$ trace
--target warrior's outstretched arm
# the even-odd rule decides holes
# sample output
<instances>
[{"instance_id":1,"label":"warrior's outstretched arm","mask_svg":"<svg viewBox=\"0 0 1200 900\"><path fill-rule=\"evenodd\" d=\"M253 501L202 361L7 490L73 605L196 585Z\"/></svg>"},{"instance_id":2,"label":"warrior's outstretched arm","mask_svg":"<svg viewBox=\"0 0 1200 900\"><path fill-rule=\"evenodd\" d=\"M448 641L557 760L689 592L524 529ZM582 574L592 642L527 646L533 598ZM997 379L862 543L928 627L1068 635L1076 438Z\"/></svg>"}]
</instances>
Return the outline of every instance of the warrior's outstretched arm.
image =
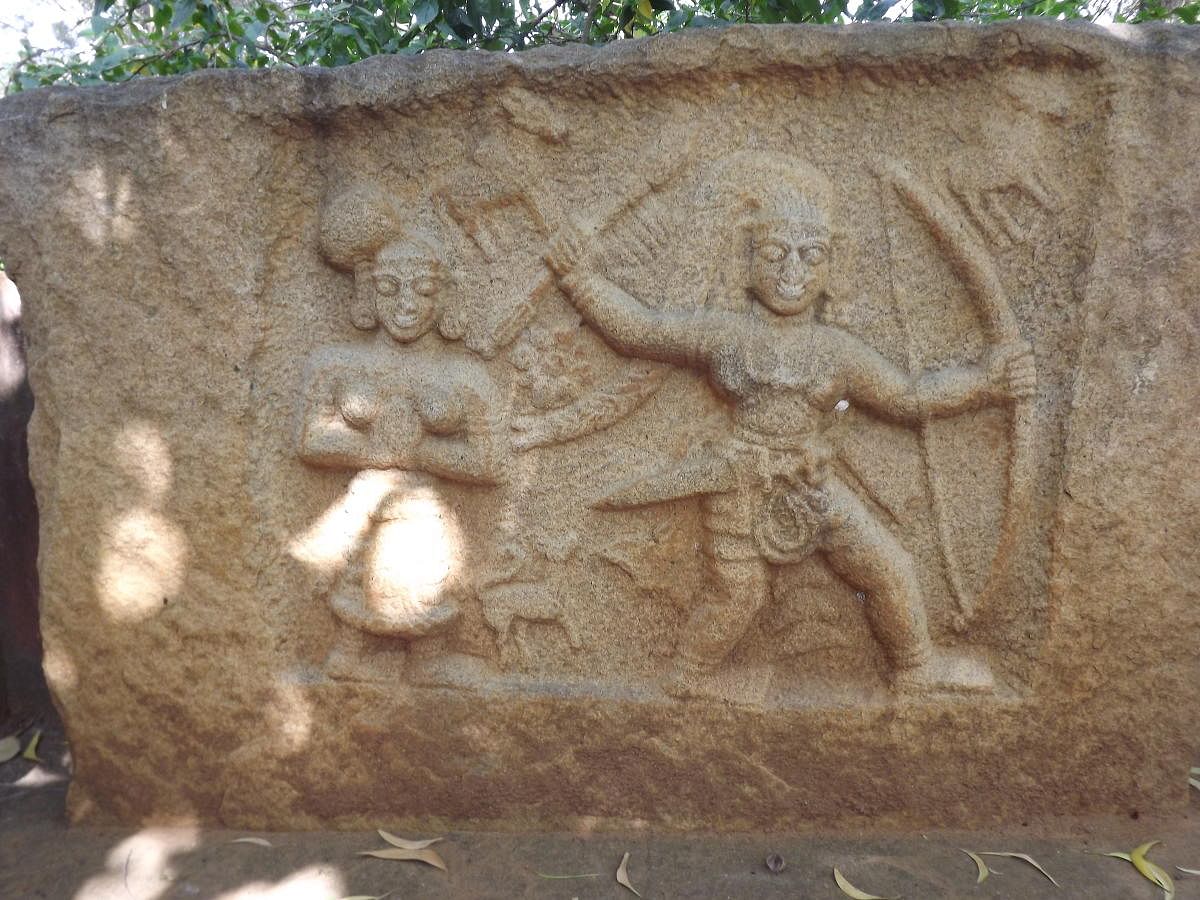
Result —
<instances>
[{"instance_id":1,"label":"warrior's outstretched arm","mask_svg":"<svg viewBox=\"0 0 1200 900\"><path fill-rule=\"evenodd\" d=\"M706 369L715 349L714 340L725 329L726 340L730 337L729 327L737 324L720 321L721 314L706 310L683 312L660 310L645 305L603 277L593 272L577 269L558 279L564 292L583 317L619 352L625 355Z\"/></svg>"},{"instance_id":2,"label":"warrior's outstretched arm","mask_svg":"<svg viewBox=\"0 0 1200 900\"><path fill-rule=\"evenodd\" d=\"M986 406L1005 402L1032 390L1032 375L1025 372L1031 365L1028 348L1022 344L993 349L983 365L950 367L914 376L906 374L876 351L849 335L840 332L838 359L843 385L851 400L859 403L881 416L905 422L916 422L953 415Z\"/></svg>"}]
</instances>

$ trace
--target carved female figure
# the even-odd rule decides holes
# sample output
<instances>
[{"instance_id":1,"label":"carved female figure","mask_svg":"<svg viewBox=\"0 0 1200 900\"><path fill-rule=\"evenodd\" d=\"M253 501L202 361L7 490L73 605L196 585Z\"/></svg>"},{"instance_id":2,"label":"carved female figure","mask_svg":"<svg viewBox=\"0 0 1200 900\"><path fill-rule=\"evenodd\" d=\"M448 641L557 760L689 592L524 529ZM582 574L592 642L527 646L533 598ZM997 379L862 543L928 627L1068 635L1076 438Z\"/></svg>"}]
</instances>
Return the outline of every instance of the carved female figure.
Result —
<instances>
[{"instance_id":1,"label":"carved female figure","mask_svg":"<svg viewBox=\"0 0 1200 900\"><path fill-rule=\"evenodd\" d=\"M454 281L431 238L402 223L398 210L381 194L357 188L334 196L322 212L322 248L328 262L355 275L350 319L359 330L379 330L373 340L322 348L309 361L298 445L300 458L315 466L389 471L391 481L372 514L364 545L340 577L331 601L335 615L357 630L380 636L414 638L441 631L457 617L458 608L444 584L456 556L453 531L443 520L433 478L489 486L502 480L502 435L494 384L481 359L451 342L461 336Z\"/></svg>"},{"instance_id":2,"label":"carved female figure","mask_svg":"<svg viewBox=\"0 0 1200 900\"><path fill-rule=\"evenodd\" d=\"M897 539L829 466L830 449L823 435L838 410L851 402L892 421L915 423L1025 396L1035 389L1031 349L1022 342L993 348L979 364L910 375L855 337L820 320L833 250L824 179L798 160L782 155L744 154L730 161L706 186L703 196L718 207L729 230L721 251L730 254L727 278L707 306L684 312L656 309L631 296L600 274L588 252L588 236L572 225L561 231L546 258L568 299L618 353L699 369L731 409L732 432L708 458L609 496L608 505L627 506L691 494L702 496L705 561L710 592L692 613L667 690L680 696L695 692L699 677L722 662L770 596L771 565L819 551L838 575L864 595L867 618L891 665L895 684L905 687L987 687L988 674L934 652L913 559Z\"/></svg>"}]
</instances>

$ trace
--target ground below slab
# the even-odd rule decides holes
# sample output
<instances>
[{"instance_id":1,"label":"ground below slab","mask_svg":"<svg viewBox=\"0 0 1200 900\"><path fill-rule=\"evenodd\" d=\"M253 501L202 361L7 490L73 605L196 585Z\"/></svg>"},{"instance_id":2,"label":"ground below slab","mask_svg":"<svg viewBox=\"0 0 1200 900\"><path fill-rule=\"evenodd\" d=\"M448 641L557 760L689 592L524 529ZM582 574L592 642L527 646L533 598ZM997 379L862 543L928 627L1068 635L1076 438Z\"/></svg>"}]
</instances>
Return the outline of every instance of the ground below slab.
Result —
<instances>
[{"instance_id":1,"label":"ground below slab","mask_svg":"<svg viewBox=\"0 0 1200 900\"><path fill-rule=\"evenodd\" d=\"M1200 877L1181 873L1176 867L1200 869L1200 791L1186 814L1167 818L1145 810L1123 817L1037 821L983 831L930 831L923 834L849 833L809 835L661 836L642 834L532 834L450 833L434 847L449 869L446 873L422 864L360 857L357 852L387 846L373 833L256 833L178 828L125 829L68 828L64 819L67 750L56 723L46 715L38 751L42 764L19 758L0 765L0 898L7 900L177 900L182 897L227 900L332 900L352 896L469 900L594 900L635 896L615 881L616 870L627 852L629 881L646 898L695 898L699 900L845 898L832 879L835 865L857 888L875 895L920 900L975 898L1156 900L1164 894L1126 862L1098 855L1159 839L1150 857L1176 876L1178 900L1200 899ZM1061 886L1057 887L1025 861L984 856L994 874L977 884L977 867L962 850L1029 853ZM772 873L765 861L772 854L783 858L783 870ZM258 842L234 842L250 836Z\"/></svg>"}]
</instances>

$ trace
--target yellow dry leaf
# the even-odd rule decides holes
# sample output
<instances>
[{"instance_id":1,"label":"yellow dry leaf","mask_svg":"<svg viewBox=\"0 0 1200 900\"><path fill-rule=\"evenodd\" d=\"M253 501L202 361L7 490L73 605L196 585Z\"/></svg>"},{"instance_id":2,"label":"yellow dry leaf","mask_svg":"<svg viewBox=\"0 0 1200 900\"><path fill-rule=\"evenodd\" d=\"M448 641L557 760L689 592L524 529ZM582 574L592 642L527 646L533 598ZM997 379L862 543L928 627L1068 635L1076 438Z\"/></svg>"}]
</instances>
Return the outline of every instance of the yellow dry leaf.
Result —
<instances>
[{"instance_id":1,"label":"yellow dry leaf","mask_svg":"<svg viewBox=\"0 0 1200 900\"><path fill-rule=\"evenodd\" d=\"M564 874L549 874L540 872L536 872L537 876L544 879L553 880L561 880L576 879L600 877L601 873Z\"/></svg>"},{"instance_id":2,"label":"yellow dry leaf","mask_svg":"<svg viewBox=\"0 0 1200 900\"><path fill-rule=\"evenodd\" d=\"M981 883L989 877L990 871L983 859L978 854L960 848L962 852L969 856L976 865L978 873L977 884Z\"/></svg>"},{"instance_id":3,"label":"yellow dry leaf","mask_svg":"<svg viewBox=\"0 0 1200 900\"><path fill-rule=\"evenodd\" d=\"M1006 857L1018 859L1027 863L1035 868L1057 887L1061 887L1057 881L1038 863L1033 858L1027 854L1012 852L995 851L991 852L985 851L980 851L980 855Z\"/></svg>"},{"instance_id":4,"label":"yellow dry leaf","mask_svg":"<svg viewBox=\"0 0 1200 900\"><path fill-rule=\"evenodd\" d=\"M899 900L899 898L886 898L864 892L852 885L840 872L836 867L833 867L833 874L835 882L842 892L855 900Z\"/></svg>"},{"instance_id":5,"label":"yellow dry leaf","mask_svg":"<svg viewBox=\"0 0 1200 900\"><path fill-rule=\"evenodd\" d=\"M1166 900L1171 900L1174 896L1175 890L1173 882L1169 874L1155 863L1145 858L1145 854L1154 846L1160 842L1153 841L1142 844L1129 853L1130 861L1144 877L1153 882L1163 890Z\"/></svg>"},{"instance_id":6,"label":"yellow dry leaf","mask_svg":"<svg viewBox=\"0 0 1200 900\"><path fill-rule=\"evenodd\" d=\"M270 841L260 837L242 837L231 841L230 843L237 844L251 844L264 847L271 847L273 846Z\"/></svg>"},{"instance_id":7,"label":"yellow dry leaf","mask_svg":"<svg viewBox=\"0 0 1200 900\"><path fill-rule=\"evenodd\" d=\"M1179 866L1176 866L1177 870L1183 873L1191 875L1200 875L1200 869L1192 869Z\"/></svg>"},{"instance_id":8,"label":"yellow dry leaf","mask_svg":"<svg viewBox=\"0 0 1200 900\"><path fill-rule=\"evenodd\" d=\"M16 757L20 752L21 748L19 739L13 735L0 740L0 764L9 761Z\"/></svg>"},{"instance_id":9,"label":"yellow dry leaf","mask_svg":"<svg viewBox=\"0 0 1200 900\"><path fill-rule=\"evenodd\" d=\"M388 860L409 861L418 861L448 872L447 866L437 852L430 848L410 849L395 847L371 851L362 851L358 855Z\"/></svg>"},{"instance_id":10,"label":"yellow dry leaf","mask_svg":"<svg viewBox=\"0 0 1200 900\"><path fill-rule=\"evenodd\" d=\"M41 729L36 729L21 756L26 760L37 763L43 762L37 754L37 750L42 734Z\"/></svg>"},{"instance_id":11,"label":"yellow dry leaf","mask_svg":"<svg viewBox=\"0 0 1200 900\"><path fill-rule=\"evenodd\" d=\"M1102 854L1107 857L1117 858L1128 862L1132 862L1130 854L1122 852L1111 852Z\"/></svg>"},{"instance_id":12,"label":"yellow dry leaf","mask_svg":"<svg viewBox=\"0 0 1200 900\"><path fill-rule=\"evenodd\" d=\"M630 856L630 852L625 852L621 861L615 874L615 879L618 884L626 888L637 896L642 896L638 890L634 888L629 879L628 872L628 863Z\"/></svg>"},{"instance_id":13,"label":"yellow dry leaf","mask_svg":"<svg viewBox=\"0 0 1200 900\"><path fill-rule=\"evenodd\" d=\"M378 828L377 832L383 840L395 847L410 850L416 850L423 849L444 839L440 837L431 839L419 840L413 840L402 838Z\"/></svg>"}]
</instances>

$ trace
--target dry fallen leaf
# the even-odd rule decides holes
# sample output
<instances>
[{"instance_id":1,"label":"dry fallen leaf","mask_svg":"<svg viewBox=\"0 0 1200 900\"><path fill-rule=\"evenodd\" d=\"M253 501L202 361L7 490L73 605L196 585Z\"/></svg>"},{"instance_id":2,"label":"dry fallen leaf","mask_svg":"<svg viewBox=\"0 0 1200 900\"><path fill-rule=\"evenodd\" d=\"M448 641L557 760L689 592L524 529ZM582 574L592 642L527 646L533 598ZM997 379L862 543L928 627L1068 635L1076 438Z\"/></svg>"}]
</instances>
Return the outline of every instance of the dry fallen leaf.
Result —
<instances>
[{"instance_id":1,"label":"dry fallen leaf","mask_svg":"<svg viewBox=\"0 0 1200 900\"><path fill-rule=\"evenodd\" d=\"M0 740L0 764L9 761L16 757L20 752L21 748L19 739L13 735Z\"/></svg>"},{"instance_id":2,"label":"dry fallen leaf","mask_svg":"<svg viewBox=\"0 0 1200 900\"><path fill-rule=\"evenodd\" d=\"M630 856L630 852L625 852L618 868L615 874L615 879L618 884L628 889L637 896L642 896L638 890L634 888L629 879L627 867Z\"/></svg>"},{"instance_id":3,"label":"dry fallen leaf","mask_svg":"<svg viewBox=\"0 0 1200 900\"><path fill-rule=\"evenodd\" d=\"M1029 855L1021 853L997 851L990 852L986 851L980 851L980 855L987 856L996 856L1014 858L1025 862L1034 867L1057 887L1061 887L1057 881L1038 863Z\"/></svg>"},{"instance_id":4,"label":"dry fallen leaf","mask_svg":"<svg viewBox=\"0 0 1200 900\"><path fill-rule=\"evenodd\" d=\"M37 754L37 750L42 734L41 728L34 731L34 732L29 742L21 755L26 760L37 763L43 762Z\"/></svg>"},{"instance_id":5,"label":"dry fallen leaf","mask_svg":"<svg viewBox=\"0 0 1200 900\"><path fill-rule=\"evenodd\" d=\"M553 880L580 879L587 878L600 877L601 873L565 874L550 874L537 872L538 877Z\"/></svg>"},{"instance_id":6,"label":"dry fallen leaf","mask_svg":"<svg viewBox=\"0 0 1200 900\"><path fill-rule=\"evenodd\" d=\"M1191 786L1196 789L1200 791L1200 779L1193 777L1189 777L1188 781Z\"/></svg>"},{"instance_id":7,"label":"dry fallen leaf","mask_svg":"<svg viewBox=\"0 0 1200 900\"><path fill-rule=\"evenodd\" d=\"M242 837L231 841L232 844L251 844L264 847L271 847L273 846L270 841L260 837Z\"/></svg>"},{"instance_id":8,"label":"dry fallen leaf","mask_svg":"<svg viewBox=\"0 0 1200 900\"><path fill-rule=\"evenodd\" d=\"M377 832L383 840L395 847L410 850L416 850L423 849L444 839L440 837L431 839L417 840L413 840L402 838L378 828Z\"/></svg>"},{"instance_id":9,"label":"dry fallen leaf","mask_svg":"<svg viewBox=\"0 0 1200 900\"><path fill-rule=\"evenodd\" d=\"M1179 866L1175 867L1181 872L1192 875L1200 875L1200 869L1192 869Z\"/></svg>"},{"instance_id":10,"label":"dry fallen leaf","mask_svg":"<svg viewBox=\"0 0 1200 900\"><path fill-rule=\"evenodd\" d=\"M978 875L976 884L981 883L988 878L991 872L985 862L978 854L963 849L961 850L973 860L977 867Z\"/></svg>"},{"instance_id":11,"label":"dry fallen leaf","mask_svg":"<svg viewBox=\"0 0 1200 900\"><path fill-rule=\"evenodd\" d=\"M765 860L765 864L768 870L774 874L777 874L785 869L786 863L783 857L779 854L769 854Z\"/></svg>"},{"instance_id":12,"label":"dry fallen leaf","mask_svg":"<svg viewBox=\"0 0 1200 900\"><path fill-rule=\"evenodd\" d=\"M437 852L430 848L410 849L393 847L386 849L371 851L362 851L357 855L389 860L410 861L418 861L448 872L447 866Z\"/></svg>"},{"instance_id":13,"label":"dry fallen leaf","mask_svg":"<svg viewBox=\"0 0 1200 900\"><path fill-rule=\"evenodd\" d=\"M842 892L855 900L899 900L899 898L885 898L864 892L860 890L850 883L840 872L836 867L833 867L833 874L835 882Z\"/></svg>"},{"instance_id":14,"label":"dry fallen leaf","mask_svg":"<svg viewBox=\"0 0 1200 900\"><path fill-rule=\"evenodd\" d=\"M1102 854L1104 856L1120 859L1128 862L1132 862L1130 854L1122 852L1110 852Z\"/></svg>"},{"instance_id":15,"label":"dry fallen leaf","mask_svg":"<svg viewBox=\"0 0 1200 900\"><path fill-rule=\"evenodd\" d=\"M1165 900L1170 900L1174 897L1175 891L1174 885L1169 873L1156 864L1145 858L1145 854L1154 846L1160 842L1152 841L1143 844L1131 851L1129 855L1130 861L1144 877L1153 882L1163 890Z\"/></svg>"}]
</instances>

